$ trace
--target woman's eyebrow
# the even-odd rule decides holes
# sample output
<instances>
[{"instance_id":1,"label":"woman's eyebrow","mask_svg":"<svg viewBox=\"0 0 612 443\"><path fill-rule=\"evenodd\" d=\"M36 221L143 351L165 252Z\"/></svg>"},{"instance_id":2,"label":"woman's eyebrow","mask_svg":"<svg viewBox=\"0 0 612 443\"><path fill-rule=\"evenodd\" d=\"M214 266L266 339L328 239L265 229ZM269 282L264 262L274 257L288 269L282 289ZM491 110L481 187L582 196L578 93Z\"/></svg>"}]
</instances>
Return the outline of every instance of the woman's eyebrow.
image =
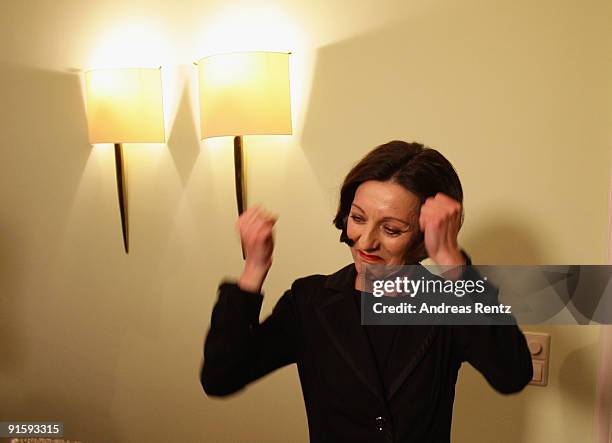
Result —
<instances>
[{"instance_id":1,"label":"woman's eyebrow","mask_svg":"<svg viewBox=\"0 0 612 443\"><path fill-rule=\"evenodd\" d=\"M407 225L410 225L410 223L401 219L393 217L392 217L386 216L388 217L384 217L381 221L389 221L391 220L400 222Z\"/></svg>"},{"instance_id":2,"label":"woman's eyebrow","mask_svg":"<svg viewBox=\"0 0 612 443\"><path fill-rule=\"evenodd\" d=\"M365 212L361 207L354 203L353 202L351 206L353 206L360 210L360 211Z\"/></svg>"},{"instance_id":3,"label":"woman's eyebrow","mask_svg":"<svg viewBox=\"0 0 612 443\"><path fill-rule=\"evenodd\" d=\"M381 221L388 221L392 220L397 221L410 226L410 223L401 219L393 217L387 216L388 217L384 217ZM354 203L352 203L352 206L356 207L358 209L362 212L365 213L365 212L361 207Z\"/></svg>"}]
</instances>

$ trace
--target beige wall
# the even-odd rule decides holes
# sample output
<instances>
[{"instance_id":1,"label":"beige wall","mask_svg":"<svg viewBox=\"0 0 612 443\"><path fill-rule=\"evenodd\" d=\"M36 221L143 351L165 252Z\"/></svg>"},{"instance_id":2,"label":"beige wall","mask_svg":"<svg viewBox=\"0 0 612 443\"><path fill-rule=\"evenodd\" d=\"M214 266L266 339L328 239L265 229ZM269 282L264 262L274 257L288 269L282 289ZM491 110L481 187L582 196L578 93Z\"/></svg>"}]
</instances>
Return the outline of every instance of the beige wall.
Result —
<instances>
[{"instance_id":1,"label":"beige wall","mask_svg":"<svg viewBox=\"0 0 612 443\"><path fill-rule=\"evenodd\" d=\"M193 61L212 52L241 49L291 50L295 132L292 137L247 137L249 201L261 202L280 215L275 262L266 285L265 312L298 275L333 272L351 259L331 225L340 181L351 165L373 146L394 138L422 141L441 150L456 165L466 189L466 218L461 242L478 263L605 263L609 150L612 122L612 3L605 1L342 1L321 2L308 0L256 2L198 1L3 1L0 5L0 194L0 420L64 420L67 438L91 441L288 441L307 441L305 414L295 368L283 369L228 400L206 399L198 380L202 343L220 277L238 275L242 260L233 228L235 213L230 139L199 142ZM591 442L599 327L525 327L552 333L551 379L548 388L530 388L511 398L496 395L476 371L464 366L457 389L453 434L455 442ZM78 70L115 64L163 66L168 144L127 146L131 248L129 258L122 251L111 147L89 145Z\"/></svg>"}]
</instances>

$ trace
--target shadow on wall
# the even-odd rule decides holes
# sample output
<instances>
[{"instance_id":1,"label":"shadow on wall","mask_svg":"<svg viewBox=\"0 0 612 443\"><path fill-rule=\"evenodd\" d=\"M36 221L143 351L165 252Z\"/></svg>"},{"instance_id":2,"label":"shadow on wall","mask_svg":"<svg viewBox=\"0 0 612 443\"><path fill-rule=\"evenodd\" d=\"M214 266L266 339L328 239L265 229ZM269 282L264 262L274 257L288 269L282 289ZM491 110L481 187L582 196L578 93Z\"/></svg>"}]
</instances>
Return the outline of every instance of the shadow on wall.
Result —
<instances>
[{"instance_id":1,"label":"shadow on wall","mask_svg":"<svg viewBox=\"0 0 612 443\"><path fill-rule=\"evenodd\" d=\"M321 48L317 54L311 95L304 124L301 145L323 188L336 187L351 165L373 147L393 139L422 142L442 151L466 178L474 177L474 186L498 180L515 181L517 174L536 179L541 173L541 164L523 161L533 152L564 155L567 148L581 143L575 124L591 127L579 109L593 101L593 94L583 94L585 81L593 80L594 66L601 58L589 50L598 40L598 33L606 26L594 26L597 22L576 10L574 15L569 7L538 10L528 3L504 1L492 3L468 1L455 4L432 5L425 13L372 32ZM498 162L504 162L504 168L482 168L490 156ZM341 163L330 162L330 158L340 158L338 151L343 152Z\"/></svg>"},{"instance_id":2,"label":"shadow on wall","mask_svg":"<svg viewBox=\"0 0 612 443\"><path fill-rule=\"evenodd\" d=\"M23 345L22 326L20 319L24 318L24 312L19 307L17 299L23 279L23 267L25 266L23 252L20 246L24 241L16 234L17 230L6 222L0 220L0 354L2 358L0 362L0 374L9 379L19 374L19 369L26 357L26 349ZM2 419L7 417L0 417Z\"/></svg>"},{"instance_id":3,"label":"shadow on wall","mask_svg":"<svg viewBox=\"0 0 612 443\"><path fill-rule=\"evenodd\" d=\"M172 156L174 163L183 186L188 183L195 164L201 149L199 140L197 135L198 131L195 126L195 121L194 112L191 106L189 82L186 82L183 89L176 116L169 136L167 142L168 149Z\"/></svg>"},{"instance_id":4,"label":"shadow on wall","mask_svg":"<svg viewBox=\"0 0 612 443\"><path fill-rule=\"evenodd\" d=\"M177 428L164 425L169 420L175 423L185 421L184 397L176 394L177 373L195 373L193 360L185 358L199 339L183 325L193 310L188 304L176 302L177 293L170 289L180 287L183 295L193 291L186 276L196 275L202 263L186 260L183 248L169 250L173 240L189 241L175 225L184 185L195 186L208 183L208 178L193 180L192 172L199 148L187 91L183 95L166 150L151 150L145 145L135 145L126 150L130 214L130 240L133 247L128 258L122 250L112 145L90 146L80 80L76 74L47 71L3 63L0 67L0 95L3 99L0 133L3 147L8 149L0 163L0 239L3 243L0 252L0 353L0 393L0 419L40 420L49 419L65 422L66 438L95 442L173 439ZM198 433L200 428L195 426L181 432ZM133 425L147 423L146 429Z\"/></svg>"},{"instance_id":5,"label":"shadow on wall","mask_svg":"<svg viewBox=\"0 0 612 443\"><path fill-rule=\"evenodd\" d=\"M37 268L46 266L53 253L49 248L34 257L30 252L33 245L43 238L60 240L68 213L58 214L53 211L53 207L70 207L75 196L79 179L92 146L87 143L86 125L78 75L45 71L16 65L0 64L0 84L2 100L2 114L0 120L1 145L5 150L0 168L0 191L1 197L0 217L2 241L0 260L0 353L4 356L0 361L0 372L15 376L29 353L23 340L28 334L27 311L21 296L28 288L28 278L35 277Z\"/></svg>"},{"instance_id":6,"label":"shadow on wall","mask_svg":"<svg viewBox=\"0 0 612 443\"><path fill-rule=\"evenodd\" d=\"M82 306L70 304L71 294L82 297L83 293L69 294L57 289L63 263L57 260L82 176L92 149L87 138L87 129L79 76L75 74L46 71L13 64L0 64L0 95L3 99L0 132L4 151L0 169L0 199L3 203L0 209L1 237L0 260L0 373L4 376L0 383L3 399L0 408L0 420L37 420L46 419L64 421L66 425L66 438L77 439L99 435L101 441L116 441L113 424L107 419L113 391L111 383L105 397L91 395L91 385L97 375L82 363L88 358L73 352L74 344L87 340L87 332L78 325ZM78 422L84 413L92 419L87 423Z\"/></svg>"},{"instance_id":7,"label":"shadow on wall","mask_svg":"<svg viewBox=\"0 0 612 443\"><path fill-rule=\"evenodd\" d=\"M560 55L574 50L563 45L568 40L557 38L571 27L571 22L540 14L530 15L524 5L507 2L492 4L469 2L437 9L434 5L426 14L319 49L312 88L301 141L305 156L323 189L338 189L344 175L356 161L375 146L393 139L421 142L441 150L466 179L466 189L501 180L506 188L516 179L517 167L527 177L538 177L538 164L522 162L527 152L536 148L542 157L555 139L565 136L547 110L568 94L565 89L575 90L579 80L574 78L574 63ZM462 370L457 392L453 436L458 441L493 441L513 443L524 440L529 400L524 394L505 396L495 393L478 372ZM542 262L536 234L528 225L508 224L502 211L498 211L486 224L479 222L476 235L468 239L469 251L478 263L528 264ZM495 160L505 164L505 168L483 168L484 159L492 155ZM525 143L517 143L517 133Z\"/></svg>"},{"instance_id":8,"label":"shadow on wall","mask_svg":"<svg viewBox=\"0 0 612 443\"><path fill-rule=\"evenodd\" d=\"M501 443L512 443L526 441L525 426L531 403L531 399L526 391L535 389L528 385L522 393L506 396L495 392L487 383L483 376L466 363L462 367L457 385L452 435L454 441L495 441ZM493 211L494 215L478 225L464 241L467 250L472 252L476 264L514 265L535 264L541 263L542 255L539 249L536 234L530 226L506 222L514 218L502 210Z\"/></svg>"},{"instance_id":9,"label":"shadow on wall","mask_svg":"<svg viewBox=\"0 0 612 443\"><path fill-rule=\"evenodd\" d=\"M462 367L457 384L452 434L454 441L495 441L501 443L512 443L525 441L525 424L530 406L530 400L524 392L507 396L497 393L489 386L483 376L466 363ZM531 227L507 223L511 217L505 217L503 211L496 211L494 217L488 218L486 223L481 223L465 241L466 248L471 251L477 264L503 264L508 265L541 263L541 254L537 246L536 236ZM534 389L528 385L525 390Z\"/></svg>"},{"instance_id":10,"label":"shadow on wall","mask_svg":"<svg viewBox=\"0 0 612 443\"><path fill-rule=\"evenodd\" d=\"M592 381L597 379L598 363L597 359L599 348L598 343L594 342L586 346L583 346L569 353L565 358L560 365L559 378L559 387L561 394L561 408L565 417L571 417L579 411L593 411L593 407L595 403L595 386ZM554 339L559 339L564 340L563 335L567 335L564 342L570 342L575 330L571 327L559 327ZM565 429L565 435L571 435L572 429ZM569 427L571 423L569 419L564 424ZM591 328L599 328L596 326L591 326Z\"/></svg>"},{"instance_id":11,"label":"shadow on wall","mask_svg":"<svg viewBox=\"0 0 612 443\"><path fill-rule=\"evenodd\" d=\"M543 259L537 240L537 235L529 225L521 225L517 223L508 223L508 220L514 220L515 216L511 214L505 214L503 210L492 211L496 214L483 222L479 223L477 229L473 229L463 240L467 250L472 252L475 264L506 265L534 265L541 264Z\"/></svg>"}]
</instances>

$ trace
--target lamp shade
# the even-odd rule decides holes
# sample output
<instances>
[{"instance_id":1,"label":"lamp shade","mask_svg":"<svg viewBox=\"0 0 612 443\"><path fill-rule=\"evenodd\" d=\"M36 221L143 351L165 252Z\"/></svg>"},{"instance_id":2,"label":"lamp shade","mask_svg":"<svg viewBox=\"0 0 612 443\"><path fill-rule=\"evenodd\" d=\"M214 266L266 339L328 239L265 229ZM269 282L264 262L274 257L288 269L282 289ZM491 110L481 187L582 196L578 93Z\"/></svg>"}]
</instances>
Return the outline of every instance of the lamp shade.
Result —
<instances>
[{"instance_id":1,"label":"lamp shade","mask_svg":"<svg viewBox=\"0 0 612 443\"><path fill-rule=\"evenodd\" d=\"M162 99L161 74L159 67L151 69L116 69L88 71L85 75L86 83L87 109L89 132L89 142L94 143L156 143L165 141Z\"/></svg>"},{"instance_id":2,"label":"lamp shade","mask_svg":"<svg viewBox=\"0 0 612 443\"><path fill-rule=\"evenodd\" d=\"M289 54L277 52L241 52L210 56L199 60L200 123L202 138L230 135L234 136L254 134L292 134L289 79Z\"/></svg>"}]
</instances>

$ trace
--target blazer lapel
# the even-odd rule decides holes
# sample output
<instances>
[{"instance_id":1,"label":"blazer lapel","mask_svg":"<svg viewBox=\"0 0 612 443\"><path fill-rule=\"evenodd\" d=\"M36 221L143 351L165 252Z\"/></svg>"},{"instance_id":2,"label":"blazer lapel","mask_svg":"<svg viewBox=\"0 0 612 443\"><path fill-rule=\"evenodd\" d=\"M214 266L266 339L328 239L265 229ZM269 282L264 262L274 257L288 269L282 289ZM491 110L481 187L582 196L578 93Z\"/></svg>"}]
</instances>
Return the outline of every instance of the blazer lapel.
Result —
<instances>
[{"instance_id":1,"label":"blazer lapel","mask_svg":"<svg viewBox=\"0 0 612 443\"><path fill-rule=\"evenodd\" d=\"M360 318L353 299L354 284L356 273L353 263L332 275L326 280L325 287L329 292L329 296L325 302L319 306L317 312L324 328L337 351L353 370L357 376L377 398L384 402L383 387L376 366L375 359L370 346L369 341L361 325Z\"/></svg>"},{"instance_id":2,"label":"blazer lapel","mask_svg":"<svg viewBox=\"0 0 612 443\"><path fill-rule=\"evenodd\" d=\"M434 342L439 332L439 326L401 326L391 351L391 357L388 364L387 374L388 378L387 391L388 398L390 401L406 380L410 374L426 354Z\"/></svg>"},{"instance_id":3,"label":"blazer lapel","mask_svg":"<svg viewBox=\"0 0 612 443\"><path fill-rule=\"evenodd\" d=\"M354 305L353 294L356 275L354 264L350 264L334 274L328 276L324 286L329 292L329 297L323 304L318 307L318 314L325 330L337 350L354 371L359 378L375 396L384 401L389 400L395 395L414 369L430 349L440 331L440 326L401 326L392 349L385 377L387 389L385 394L370 343L362 326L360 317ZM429 274L423 269L419 269L425 277Z\"/></svg>"},{"instance_id":4,"label":"blazer lapel","mask_svg":"<svg viewBox=\"0 0 612 443\"><path fill-rule=\"evenodd\" d=\"M390 400L404 383L414 369L421 361L430 349L440 331L440 327L435 325L405 325L400 327L391 352L392 353L387 370L387 394ZM429 280L434 276L424 267L420 265L413 268L413 272L415 272L414 279L424 278Z\"/></svg>"}]
</instances>

